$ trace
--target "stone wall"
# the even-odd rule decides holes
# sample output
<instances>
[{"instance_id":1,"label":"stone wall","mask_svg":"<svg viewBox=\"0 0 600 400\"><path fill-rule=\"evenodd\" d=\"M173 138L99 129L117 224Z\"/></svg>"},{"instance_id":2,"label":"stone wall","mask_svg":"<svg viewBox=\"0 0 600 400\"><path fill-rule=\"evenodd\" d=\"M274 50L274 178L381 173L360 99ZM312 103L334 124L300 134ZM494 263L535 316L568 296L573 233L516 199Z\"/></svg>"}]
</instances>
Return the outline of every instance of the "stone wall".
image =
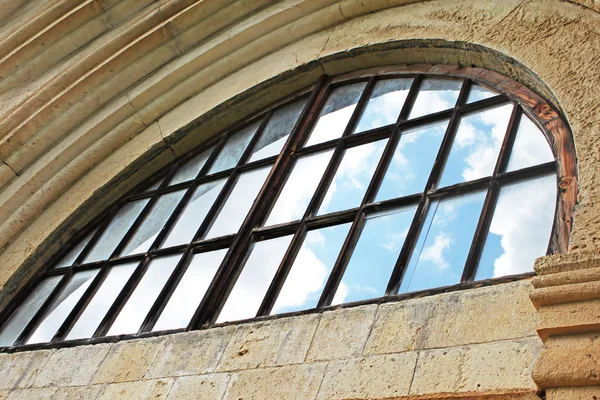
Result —
<instances>
[{"instance_id":1,"label":"stone wall","mask_svg":"<svg viewBox=\"0 0 600 400\"><path fill-rule=\"evenodd\" d=\"M477 393L489 395L488 399L537 399L536 386L531 377L533 364L541 349L541 342L535 332L536 312L528 297L531 286L529 280L404 301L353 307L314 314L212 328L205 330L121 342L0 355L0 393L9 399L199 399L362 399L429 395L440 399L440 393L456 393L468 396Z\"/></svg>"}]
</instances>

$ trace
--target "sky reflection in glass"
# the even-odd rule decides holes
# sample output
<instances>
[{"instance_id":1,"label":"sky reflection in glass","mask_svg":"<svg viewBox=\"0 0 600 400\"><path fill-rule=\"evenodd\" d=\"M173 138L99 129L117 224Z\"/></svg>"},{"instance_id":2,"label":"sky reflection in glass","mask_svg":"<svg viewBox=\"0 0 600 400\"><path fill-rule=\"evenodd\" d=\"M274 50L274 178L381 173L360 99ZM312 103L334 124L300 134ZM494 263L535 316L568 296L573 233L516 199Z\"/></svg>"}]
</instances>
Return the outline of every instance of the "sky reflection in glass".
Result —
<instances>
[{"instance_id":1,"label":"sky reflection in glass","mask_svg":"<svg viewBox=\"0 0 600 400\"><path fill-rule=\"evenodd\" d=\"M307 207L332 156L334 150L330 150L303 157L298 159L267 220L265 226L273 225L296 220L301 219L305 212Z\"/></svg>"},{"instance_id":2,"label":"sky reflection in glass","mask_svg":"<svg viewBox=\"0 0 600 400\"><path fill-rule=\"evenodd\" d=\"M366 81L339 87L333 90L329 96L311 133L305 146L309 146L341 137L366 85Z\"/></svg>"},{"instance_id":3,"label":"sky reflection in glass","mask_svg":"<svg viewBox=\"0 0 600 400\"><path fill-rule=\"evenodd\" d=\"M275 314L307 309L316 307L326 282L333 267L349 230L351 224L350 223L313 230L308 232L276 301L271 314Z\"/></svg>"},{"instance_id":4,"label":"sky reflection in glass","mask_svg":"<svg viewBox=\"0 0 600 400\"><path fill-rule=\"evenodd\" d=\"M106 278L69 333L66 338L68 340L72 339L89 338L94 334L100 323L127 282L140 262L131 262L125 264L112 267Z\"/></svg>"},{"instance_id":5,"label":"sky reflection in glass","mask_svg":"<svg viewBox=\"0 0 600 400\"><path fill-rule=\"evenodd\" d=\"M292 235L267 240L255 243L239 277L238 278L217 320L218 323L255 317L262 302L267 290L271 283L283 257L292 239Z\"/></svg>"},{"instance_id":6,"label":"sky reflection in glass","mask_svg":"<svg viewBox=\"0 0 600 400\"><path fill-rule=\"evenodd\" d=\"M497 161L499 153L506 131L513 107L512 103L477 113L465 116L461 120L438 186L443 187L492 175Z\"/></svg>"},{"instance_id":7,"label":"sky reflection in glass","mask_svg":"<svg viewBox=\"0 0 600 400\"><path fill-rule=\"evenodd\" d=\"M396 123L409 91L413 79L401 78L403 79L389 79L378 81L375 86L365 109L353 133L357 133Z\"/></svg>"},{"instance_id":8,"label":"sky reflection in glass","mask_svg":"<svg viewBox=\"0 0 600 400\"><path fill-rule=\"evenodd\" d=\"M137 333L150 309L153 305L164 286L181 258L181 254L172 255L153 259L149 264L145 273L122 309L108 332L108 336L115 335Z\"/></svg>"},{"instance_id":9,"label":"sky reflection in glass","mask_svg":"<svg viewBox=\"0 0 600 400\"><path fill-rule=\"evenodd\" d=\"M475 277L478 280L533 271L534 260L546 254L555 213L557 189L555 173L541 177L509 184L501 188L497 203Z\"/></svg>"},{"instance_id":10,"label":"sky reflection in glass","mask_svg":"<svg viewBox=\"0 0 600 400\"><path fill-rule=\"evenodd\" d=\"M89 242L92 237L96 231L95 229L90 233L78 243L76 247L75 247L57 263L53 268L59 268L71 266L75 261L81 252Z\"/></svg>"},{"instance_id":11,"label":"sky reflection in glass","mask_svg":"<svg viewBox=\"0 0 600 400\"><path fill-rule=\"evenodd\" d=\"M485 198L486 192L482 191L464 195L456 196L432 201L415 247L403 277L399 293L403 293L450 285L459 283Z\"/></svg>"},{"instance_id":12,"label":"sky reflection in glass","mask_svg":"<svg viewBox=\"0 0 600 400\"><path fill-rule=\"evenodd\" d=\"M364 145L351 148L345 151L344 156L326 193L323 201L317 213L319 215L350 209L359 206L369 185L374 172L378 164L388 139L384 139L376 142L372 142Z\"/></svg>"},{"instance_id":13,"label":"sky reflection in glass","mask_svg":"<svg viewBox=\"0 0 600 400\"><path fill-rule=\"evenodd\" d=\"M207 238L213 238L236 233L244 220L271 169L271 165L263 168L257 169L241 174L231 192L227 200L220 211L206 237Z\"/></svg>"},{"instance_id":14,"label":"sky reflection in glass","mask_svg":"<svg viewBox=\"0 0 600 400\"><path fill-rule=\"evenodd\" d=\"M262 121L257 121L232 135L227 141L212 165L209 171L209 175L215 173L235 167L240 159L258 128L261 122Z\"/></svg>"},{"instance_id":15,"label":"sky reflection in glass","mask_svg":"<svg viewBox=\"0 0 600 400\"><path fill-rule=\"evenodd\" d=\"M76 273L73 276L58 296L49 307L37 328L28 340L27 344L47 342L52 339L66 318L83 295L99 271L99 269L95 269Z\"/></svg>"},{"instance_id":16,"label":"sky reflection in glass","mask_svg":"<svg viewBox=\"0 0 600 400\"><path fill-rule=\"evenodd\" d=\"M225 184L226 179L222 179L202 184L197 187L186 205L178 217L166 238L164 243L159 247L164 248L192 242L193 238Z\"/></svg>"},{"instance_id":17,"label":"sky reflection in glass","mask_svg":"<svg viewBox=\"0 0 600 400\"><path fill-rule=\"evenodd\" d=\"M554 157L551 149L544 135L533 123L527 116L523 115L521 118L508 164L507 171L512 171L552 161L554 161Z\"/></svg>"},{"instance_id":18,"label":"sky reflection in glass","mask_svg":"<svg viewBox=\"0 0 600 400\"><path fill-rule=\"evenodd\" d=\"M427 78L422 81L417 97L409 115L409 119L411 119L449 109L454 107L458 98L462 85L463 81L454 79Z\"/></svg>"},{"instance_id":19,"label":"sky reflection in glass","mask_svg":"<svg viewBox=\"0 0 600 400\"><path fill-rule=\"evenodd\" d=\"M249 162L255 161L279 154L283 147L301 113L306 103L306 98L278 109L274 112L263 131L257 143L249 160Z\"/></svg>"},{"instance_id":20,"label":"sky reflection in glass","mask_svg":"<svg viewBox=\"0 0 600 400\"><path fill-rule=\"evenodd\" d=\"M393 270L405 240L416 210L416 205L413 205L368 216L359 239L331 304L338 304L380 297L384 295Z\"/></svg>"},{"instance_id":21,"label":"sky reflection in glass","mask_svg":"<svg viewBox=\"0 0 600 400\"><path fill-rule=\"evenodd\" d=\"M162 312L153 329L154 331L183 328L187 326L205 294L217 271L228 249L223 249L215 251L195 254L192 259L190 264L178 284L176 288Z\"/></svg>"},{"instance_id":22,"label":"sky reflection in glass","mask_svg":"<svg viewBox=\"0 0 600 400\"><path fill-rule=\"evenodd\" d=\"M212 147L199 154L191 159L185 163L179 168L171 179L168 185L174 185L182 182L189 181L195 179L206 162L214 149L214 147Z\"/></svg>"},{"instance_id":23,"label":"sky reflection in glass","mask_svg":"<svg viewBox=\"0 0 600 400\"><path fill-rule=\"evenodd\" d=\"M423 192L448 125L448 120L440 123L426 125L403 132L392 159L376 196L376 201L382 201L417 193Z\"/></svg>"},{"instance_id":24,"label":"sky reflection in glass","mask_svg":"<svg viewBox=\"0 0 600 400\"><path fill-rule=\"evenodd\" d=\"M489 89L479 85L473 84L471 87L468 97L466 102L467 104L482 100L493 97L499 94Z\"/></svg>"}]
</instances>

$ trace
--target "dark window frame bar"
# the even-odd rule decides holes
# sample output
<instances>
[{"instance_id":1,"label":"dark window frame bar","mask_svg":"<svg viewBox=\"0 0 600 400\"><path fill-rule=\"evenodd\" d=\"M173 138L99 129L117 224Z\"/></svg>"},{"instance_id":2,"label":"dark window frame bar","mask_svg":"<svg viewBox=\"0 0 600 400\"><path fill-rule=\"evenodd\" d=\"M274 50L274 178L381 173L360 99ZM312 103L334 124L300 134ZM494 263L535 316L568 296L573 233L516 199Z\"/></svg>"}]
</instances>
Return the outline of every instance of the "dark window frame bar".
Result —
<instances>
[{"instance_id":1,"label":"dark window frame bar","mask_svg":"<svg viewBox=\"0 0 600 400\"><path fill-rule=\"evenodd\" d=\"M329 78L324 76L312 91L302 113L279 155L246 164L274 109L296 101L306 94L288 98L268 110L237 124L171 165L155 174L136 187L133 194L124 197L76 236L80 241L92 232L92 236L71 267L52 269L53 265L68 253L73 246L52 257L44 272L35 276L25 287L32 288L48 276L64 275L20 335L15 345L0 350L11 351L105 341L115 341L115 337L103 337L142 277L152 259L179 252L182 256L137 333L118 337L154 336L151 330L195 253L230 247L229 251L217 272L188 327L164 332L175 332L208 327L213 324L226 298L242 268L253 242L290 234L294 235L257 315L258 319L273 318L269 314L306 234L310 230L352 221L352 226L328 281L317 310L329 309L331 299L360 234L366 213L393 208L418 201L421 215L424 219L429 198L452 195L487 185L488 191L460 285L471 284L493 213L501 183L557 172L558 200L548 254L566 250L576 195L576 173L573 146L570 131L556 111L530 90L493 72L479 69L448 66L423 66L417 71L386 71L384 67L374 74L367 70L342 77ZM451 118L446 137L454 135L461 115L510 102L515 104L493 177L434 190L452 141L445 138L429 178L426 192L377 203L369 202L374 197L404 129ZM202 233L207 231L230 194L222 190L191 243L164 249L158 248L195 188L202 184L226 177L232 183L240 173L268 166L273 166L238 234L202 241ZM386 138L388 142L360 206L355 209L314 217L346 149ZM337 149L302 219L273 227L257 227L266 217L271 208L258 207L259 199L270 198L272 207L296 160L301 156L333 148ZM367 84L341 138L304 148L300 145L306 142L320 110L333 87L367 80ZM351 133L363 112L376 80L408 77L415 79L396 124L356 134ZM63 341L112 268L126 262L139 261L138 266L92 337L87 339ZM50 343L23 345L40 324L47 309L75 273L92 269L100 269L91 284L67 317ZM557 161L508 173L504 173L522 113L526 114L541 128L553 150ZM425 75L465 79L455 108L409 120L405 120L415 100L419 81ZM147 253L123 257L117 256L128 242L160 196L179 190L187 190ZM123 203L145 198L150 199L108 259L81 265ZM261 119L262 122L235 167L209 175L205 175L228 139L239 130ZM168 186L178 167L214 146L211 154L194 180ZM384 298L366 301L370 303L392 298L408 298L411 294L396 295L392 289L403 271L398 266L410 251L404 249L409 241L407 236ZM501 95L471 103L464 104L472 83L495 88ZM28 291L21 291L0 315L3 324L24 299ZM411 229L413 246L418 236L419 222L415 216ZM489 282L526 277L532 274L524 274L516 277L496 278ZM156 190L144 191L160 179L164 179Z\"/></svg>"}]
</instances>

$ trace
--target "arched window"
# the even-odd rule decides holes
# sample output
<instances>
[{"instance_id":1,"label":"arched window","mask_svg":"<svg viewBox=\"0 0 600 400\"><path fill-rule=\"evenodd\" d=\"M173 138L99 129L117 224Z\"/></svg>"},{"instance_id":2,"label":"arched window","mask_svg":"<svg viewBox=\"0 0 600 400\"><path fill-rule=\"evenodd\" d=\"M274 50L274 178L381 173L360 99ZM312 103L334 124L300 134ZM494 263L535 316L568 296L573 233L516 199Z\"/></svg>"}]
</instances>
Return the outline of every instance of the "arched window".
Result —
<instances>
[{"instance_id":1,"label":"arched window","mask_svg":"<svg viewBox=\"0 0 600 400\"><path fill-rule=\"evenodd\" d=\"M99 341L108 336L150 335L157 332L193 329L229 321L328 307L339 304L466 287L470 282L531 273L535 257L563 250L568 240L573 199L556 185L574 175L569 133L556 112L532 92L507 79L486 71L456 67L454 75L431 68L422 70L386 71L323 79L314 88L267 110L218 136L134 190L73 241L73 246L55 257L3 313L0 346L44 347L65 341L72 343Z\"/></svg>"}]
</instances>

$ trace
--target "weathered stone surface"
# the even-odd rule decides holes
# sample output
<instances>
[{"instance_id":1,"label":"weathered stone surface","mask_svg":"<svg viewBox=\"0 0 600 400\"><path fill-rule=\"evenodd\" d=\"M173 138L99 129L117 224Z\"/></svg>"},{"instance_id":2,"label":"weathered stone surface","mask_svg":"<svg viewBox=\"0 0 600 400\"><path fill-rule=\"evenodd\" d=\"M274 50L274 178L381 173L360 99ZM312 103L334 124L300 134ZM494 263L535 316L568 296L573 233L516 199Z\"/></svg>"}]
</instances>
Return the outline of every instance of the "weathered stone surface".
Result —
<instances>
[{"instance_id":1,"label":"weathered stone surface","mask_svg":"<svg viewBox=\"0 0 600 400\"><path fill-rule=\"evenodd\" d=\"M228 327L189 332L172 335L167 336L157 356L148 372L147 376L151 378L168 377L202 374L208 373L214 371L228 343L235 328L233 325Z\"/></svg>"},{"instance_id":2,"label":"weathered stone surface","mask_svg":"<svg viewBox=\"0 0 600 400\"><path fill-rule=\"evenodd\" d=\"M161 348L163 343L163 337L156 339L147 339L136 341L125 341L114 345L104 360L100 365L93 379L93 383L109 383L140 380L145 377L146 373L151 366L158 352Z\"/></svg>"},{"instance_id":3,"label":"weathered stone surface","mask_svg":"<svg viewBox=\"0 0 600 400\"><path fill-rule=\"evenodd\" d=\"M113 346L109 344L101 344L99 345L85 346L61 349L54 353L35 381L34 386L75 386L86 385L90 383L100 364Z\"/></svg>"},{"instance_id":4,"label":"weathered stone surface","mask_svg":"<svg viewBox=\"0 0 600 400\"><path fill-rule=\"evenodd\" d=\"M33 383L50 358L54 351L35 351L35 352L8 354L0 354L0 389L11 389L16 386L22 388L27 388Z\"/></svg>"},{"instance_id":5,"label":"weathered stone surface","mask_svg":"<svg viewBox=\"0 0 600 400\"><path fill-rule=\"evenodd\" d=\"M229 371L290 364L298 364L304 361L319 322L320 315L315 314L299 317L284 318L271 321L239 325L236 329L219 363L217 370L222 371Z\"/></svg>"},{"instance_id":6,"label":"weathered stone surface","mask_svg":"<svg viewBox=\"0 0 600 400\"><path fill-rule=\"evenodd\" d=\"M313 363L300 365L255 369L236 372L232 375L229 387L223 400L256 400L273 399L284 400L311 399L316 397L317 393L325 372L326 363Z\"/></svg>"},{"instance_id":7,"label":"weathered stone surface","mask_svg":"<svg viewBox=\"0 0 600 400\"><path fill-rule=\"evenodd\" d=\"M132 382L126 382L110 384L105 387L98 398L104 400L143 400L147 399L158 400L166 399L168 394L171 389L173 384L173 380L159 379L161 380L152 380Z\"/></svg>"},{"instance_id":8,"label":"weathered stone surface","mask_svg":"<svg viewBox=\"0 0 600 400\"><path fill-rule=\"evenodd\" d=\"M417 352L406 352L406 353L378 356L363 357L329 362L324 380L319 391L318 399L359 399L393 397L408 395L417 360Z\"/></svg>"},{"instance_id":9,"label":"weathered stone surface","mask_svg":"<svg viewBox=\"0 0 600 400\"><path fill-rule=\"evenodd\" d=\"M52 397L52 400L92 400L96 399L102 390L104 385L90 385L92 386L68 387L60 387L56 389L56 391Z\"/></svg>"},{"instance_id":10,"label":"weathered stone surface","mask_svg":"<svg viewBox=\"0 0 600 400\"><path fill-rule=\"evenodd\" d=\"M56 388L34 388L32 389L21 389L12 391L8 396L7 400L46 400L51 398L56 390Z\"/></svg>"},{"instance_id":11,"label":"weathered stone surface","mask_svg":"<svg viewBox=\"0 0 600 400\"><path fill-rule=\"evenodd\" d=\"M308 360L323 360L345 358L360 355L362 352L373 324L375 313L377 309L377 305L371 305L353 308L343 309L324 313L321 318L307 357Z\"/></svg>"},{"instance_id":12,"label":"weathered stone surface","mask_svg":"<svg viewBox=\"0 0 600 400\"><path fill-rule=\"evenodd\" d=\"M600 397L600 386L591 386L589 387L575 387L555 388L551 388L546 391L546 400L598 400Z\"/></svg>"},{"instance_id":13,"label":"weathered stone surface","mask_svg":"<svg viewBox=\"0 0 600 400\"><path fill-rule=\"evenodd\" d=\"M213 374L189 377L181 377L176 380L169 394L168 399L173 400L217 399L221 399L226 391L230 378L229 374L222 373L224 374Z\"/></svg>"}]
</instances>

